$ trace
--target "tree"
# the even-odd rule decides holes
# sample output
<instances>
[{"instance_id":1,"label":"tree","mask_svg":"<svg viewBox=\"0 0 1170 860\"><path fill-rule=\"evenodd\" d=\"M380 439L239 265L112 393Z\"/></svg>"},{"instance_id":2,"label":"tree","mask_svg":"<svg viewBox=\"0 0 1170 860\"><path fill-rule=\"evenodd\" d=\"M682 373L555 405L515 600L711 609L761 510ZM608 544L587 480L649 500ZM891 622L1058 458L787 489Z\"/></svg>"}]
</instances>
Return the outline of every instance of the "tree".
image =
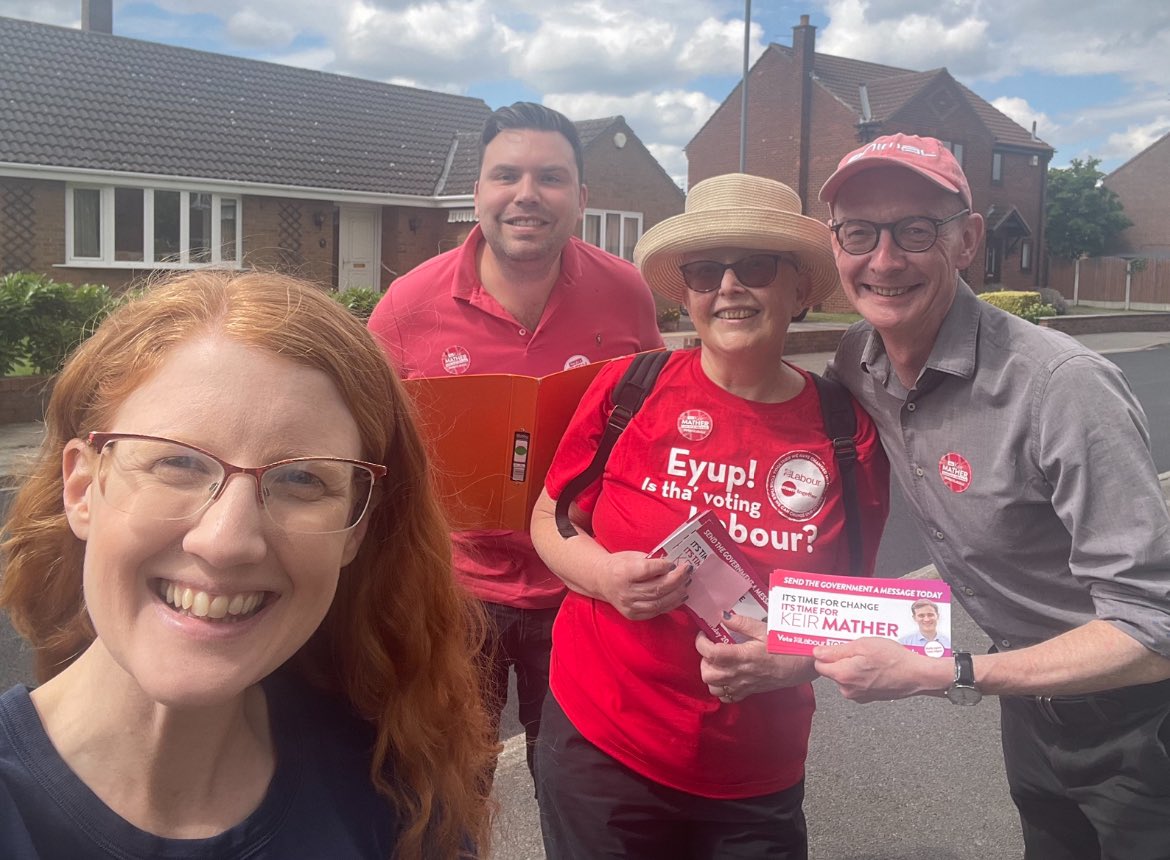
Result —
<instances>
[{"instance_id":1,"label":"tree","mask_svg":"<svg viewBox=\"0 0 1170 860\"><path fill-rule=\"evenodd\" d=\"M1048 251L1054 257L1073 260L1083 255L1100 255L1118 234L1133 223L1123 214L1123 207L1115 193L1100 183L1104 175L1097 168L1101 159L1090 158L1084 162L1078 159L1072 159L1068 168L1051 168L1048 173L1047 236Z\"/></svg>"}]
</instances>

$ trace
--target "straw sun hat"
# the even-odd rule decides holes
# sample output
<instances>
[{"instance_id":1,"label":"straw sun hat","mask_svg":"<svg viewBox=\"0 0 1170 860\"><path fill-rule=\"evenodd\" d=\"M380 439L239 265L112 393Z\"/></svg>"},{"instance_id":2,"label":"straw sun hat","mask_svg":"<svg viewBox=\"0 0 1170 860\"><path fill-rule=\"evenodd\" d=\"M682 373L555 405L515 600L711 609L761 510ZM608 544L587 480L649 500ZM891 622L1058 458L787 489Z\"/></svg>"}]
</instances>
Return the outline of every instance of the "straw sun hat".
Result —
<instances>
[{"instance_id":1,"label":"straw sun hat","mask_svg":"<svg viewBox=\"0 0 1170 860\"><path fill-rule=\"evenodd\" d=\"M665 298L682 304L687 289L678 265L684 252L723 248L739 248L791 254L799 260L801 270L811 275L812 289L808 301L810 306L820 303L832 293L838 284L838 275L830 245L830 231L824 223L801 214L801 202L796 193L786 185L769 179L740 173L732 173L707 179L695 185L687 195L684 213L659 222L641 237L634 250L634 261L652 289Z\"/></svg>"}]
</instances>

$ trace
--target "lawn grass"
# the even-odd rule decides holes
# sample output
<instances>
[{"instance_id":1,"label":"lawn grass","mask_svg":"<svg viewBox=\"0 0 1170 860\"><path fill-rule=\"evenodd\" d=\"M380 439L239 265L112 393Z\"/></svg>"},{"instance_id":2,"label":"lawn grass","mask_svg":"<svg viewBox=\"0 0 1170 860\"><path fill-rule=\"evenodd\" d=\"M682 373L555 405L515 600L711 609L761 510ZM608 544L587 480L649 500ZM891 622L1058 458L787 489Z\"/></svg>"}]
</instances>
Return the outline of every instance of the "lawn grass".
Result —
<instances>
[{"instance_id":1,"label":"lawn grass","mask_svg":"<svg viewBox=\"0 0 1170 860\"><path fill-rule=\"evenodd\" d=\"M805 319L806 322L851 324L860 321L861 317L855 313L840 313L810 312Z\"/></svg>"}]
</instances>

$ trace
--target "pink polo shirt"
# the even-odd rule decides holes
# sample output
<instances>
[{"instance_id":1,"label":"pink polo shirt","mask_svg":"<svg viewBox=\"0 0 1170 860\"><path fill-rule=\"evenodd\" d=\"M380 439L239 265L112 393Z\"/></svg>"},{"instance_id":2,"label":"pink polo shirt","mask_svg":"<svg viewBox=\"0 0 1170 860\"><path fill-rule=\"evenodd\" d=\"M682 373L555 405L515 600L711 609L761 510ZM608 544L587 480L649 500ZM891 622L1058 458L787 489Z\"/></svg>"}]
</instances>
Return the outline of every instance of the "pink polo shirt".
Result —
<instances>
[{"instance_id":1,"label":"pink polo shirt","mask_svg":"<svg viewBox=\"0 0 1170 860\"><path fill-rule=\"evenodd\" d=\"M476 253L483 238L478 225L460 247L430 259L392 283L369 319L369 328L402 378L437 376L447 373L508 373L539 377L575 366L662 346L652 294L633 265L573 237L562 251L560 274L537 327L531 331L516 321L483 287L476 270ZM527 533L497 530L454 533L455 568L472 592L482 600L523 608L557 607L565 593L565 586L538 558Z\"/></svg>"}]
</instances>

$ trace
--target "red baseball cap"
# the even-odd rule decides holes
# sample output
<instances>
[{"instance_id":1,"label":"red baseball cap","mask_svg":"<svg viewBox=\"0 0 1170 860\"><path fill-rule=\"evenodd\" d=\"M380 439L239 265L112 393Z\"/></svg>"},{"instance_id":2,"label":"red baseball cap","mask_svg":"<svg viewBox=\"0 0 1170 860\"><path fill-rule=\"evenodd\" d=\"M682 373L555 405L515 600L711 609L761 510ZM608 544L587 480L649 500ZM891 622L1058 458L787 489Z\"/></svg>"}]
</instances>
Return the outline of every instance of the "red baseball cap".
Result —
<instances>
[{"instance_id":1,"label":"red baseball cap","mask_svg":"<svg viewBox=\"0 0 1170 860\"><path fill-rule=\"evenodd\" d=\"M971 191L963 171L951 152L938 139L898 133L880 137L846 155L819 192L819 200L831 204L844 183L857 174L876 167L895 166L909 169L949 192L957 193L968 208L972 205Z\"/></svg>"}]
</instances>

